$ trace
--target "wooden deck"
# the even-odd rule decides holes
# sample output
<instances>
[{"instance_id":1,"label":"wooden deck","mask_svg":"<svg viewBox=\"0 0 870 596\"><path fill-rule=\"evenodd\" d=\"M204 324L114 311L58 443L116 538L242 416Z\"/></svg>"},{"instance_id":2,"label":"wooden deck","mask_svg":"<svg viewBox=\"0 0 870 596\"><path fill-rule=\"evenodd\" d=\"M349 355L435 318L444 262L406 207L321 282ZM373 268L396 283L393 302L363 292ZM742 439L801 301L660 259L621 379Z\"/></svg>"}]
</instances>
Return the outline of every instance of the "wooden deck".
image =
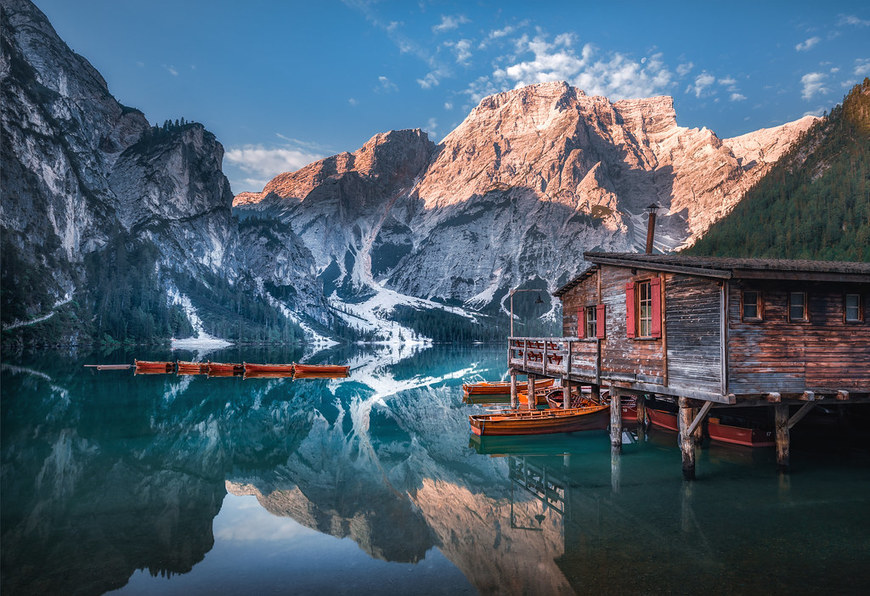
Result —
<instances>
[{"instance_id":1,"label":"wooden deck","mask_svg":"<svg viewBox=\"0 0 870 596\"><path fill-rule=\"evenodd\" d=\"M536 374L547 377L569 378L571 380L593 384L600 384L601 356L600 341L596 339L584 339L573 337L551 338L529 337L509 337L508 367L524 373Z\"/></svg>"}]
</instances>

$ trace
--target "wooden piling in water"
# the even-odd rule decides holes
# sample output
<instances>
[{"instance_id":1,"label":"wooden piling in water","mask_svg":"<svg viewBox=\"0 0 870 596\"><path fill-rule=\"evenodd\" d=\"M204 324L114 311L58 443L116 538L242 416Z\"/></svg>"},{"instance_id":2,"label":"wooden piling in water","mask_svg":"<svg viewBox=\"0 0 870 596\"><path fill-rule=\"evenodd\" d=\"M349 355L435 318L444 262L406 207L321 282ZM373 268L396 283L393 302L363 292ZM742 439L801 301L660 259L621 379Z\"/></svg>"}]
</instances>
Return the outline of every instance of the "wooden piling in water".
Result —
<instances>
[{"instance_id":1,"label":"wooden piling in water","mask_svg":"<svg viewBox=\"0 0 870 596\"><path fill-rule=\"evenodd\" d=\"M613 388L611 392L610 414L611 438L612 453L616 454L621 453L622 437L622 419L621 396L620 391Z\"/></svg>"},{"instance_id":2,"label":"wooden piling in water","mask_svg":"<svg viewBox=\"0 0 870 596\"><path fill-rule=\"evenodd\" d=\"M679 442L682 458L682 473L685 480L695 480L695 441L689 429L693 420L692 411L689 400L684 397L680 397L678 401L679 405L678 419L679 437Z\"/></svg>"},{"instance_id":3,"label":"wooden piling in water","mask_svg":"<svg viewBox=\"0 0 870 596\"><path fill-rule=\"evenodd\" d=\"M510 404L512 409L517 409L519 404L518 400L517 385L517 373L515 369L510 369Z\"/></svg>"},{"instance_id":4,"label":"wooden piling in water","mask_svg":"<svg viewBox=\"0 0 870 596\"><path fill-rule=\"evenodd\" d=\"M787 471L789 467L790 450L789 415L789 405L781 404L774 405L775 423L775 438L777 462L777 468L781 471Z\"/></svg>"},{"instance_id":5,"label":"wooden piling in water","mask_svg":"<svg viewBox=\"0 0 870 596\"><path fill-rule=\"evenodd\" d=\"M569 409L571 406L571 393L572 385L571 381L567 379L562 379L563 387L563 409Z\"/></svg>"},{"instance_id":6,"label":"wooden piling in water","mask_svg":"<svg viewBox=\"0 0 870 596\"><path fill-rule=\"evenodd\" d=\"M535 382L536 376L532 374L527 374L527 405L529 410L536 410L536 405Z\"/></svg>"}]
</instances>

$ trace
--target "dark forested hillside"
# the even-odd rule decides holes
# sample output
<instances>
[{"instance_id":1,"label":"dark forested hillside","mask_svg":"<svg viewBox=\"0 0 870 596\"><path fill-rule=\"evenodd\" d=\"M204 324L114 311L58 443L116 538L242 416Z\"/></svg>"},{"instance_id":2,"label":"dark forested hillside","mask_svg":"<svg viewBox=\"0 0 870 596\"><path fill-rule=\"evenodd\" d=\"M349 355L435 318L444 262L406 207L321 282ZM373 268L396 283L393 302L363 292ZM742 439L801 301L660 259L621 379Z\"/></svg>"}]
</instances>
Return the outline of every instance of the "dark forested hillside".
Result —
<instances>
[{"instance_id":1,"label":"dark forested hillside","mask_svg":"<svg viewBox=\"0 0 870 596\"><path fill-rule=\"evenodd\" d=\"M789 151L745 196L729 215L711 227L697 243L685 252L689 254L706 255L831 260L870 261L870 79L866 79L852 89L843 102L806 132Z\"/></svg>"}]
</instances>

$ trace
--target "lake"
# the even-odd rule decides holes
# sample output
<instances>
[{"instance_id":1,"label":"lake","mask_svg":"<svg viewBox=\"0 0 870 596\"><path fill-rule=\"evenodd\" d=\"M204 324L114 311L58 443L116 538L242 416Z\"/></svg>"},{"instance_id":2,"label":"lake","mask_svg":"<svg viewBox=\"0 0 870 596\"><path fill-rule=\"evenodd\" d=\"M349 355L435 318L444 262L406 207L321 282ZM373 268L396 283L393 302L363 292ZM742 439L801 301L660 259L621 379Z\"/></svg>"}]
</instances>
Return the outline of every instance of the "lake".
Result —
<instances>
[{"instance_id":1,"label":"lake","mask_svg":"<svg viewBox=\"0 0 870 596\"><path fill-rule=\"evenodd\" d=\"M870 453L864 440L801 438L795 426L790 475L777 474L773 450L709 445L698 450L696 482L683 482L675 433L653 429L644 435L626 431L622 456L612 457L606 430L545 437L472 439L467 416L484 408L462 404L462 381L501 379L505 371L505 345L351 349L312 355L310 361L352 365L348 379L254 379L135 374L131 371L95 371L82 365L196 357L188 352L49 354L4 358L0 379L2 391L2 590L4 594L389 594L860 593L870 590ZM291 362L310 357L299 350L231 349L202 356L215 361Z\"/></svg>"}]
</instances>

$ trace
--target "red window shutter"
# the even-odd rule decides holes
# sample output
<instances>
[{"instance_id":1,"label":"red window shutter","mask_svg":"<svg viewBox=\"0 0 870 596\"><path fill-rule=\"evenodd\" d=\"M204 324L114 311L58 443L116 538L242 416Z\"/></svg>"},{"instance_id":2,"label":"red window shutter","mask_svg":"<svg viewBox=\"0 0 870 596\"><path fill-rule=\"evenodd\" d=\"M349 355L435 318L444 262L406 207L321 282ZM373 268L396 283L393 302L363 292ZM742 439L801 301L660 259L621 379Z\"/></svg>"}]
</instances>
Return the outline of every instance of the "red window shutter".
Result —
<instances>
[{"instance_id":1,"label":"red window shutter","mask_svg":"<svg viewBox=\"0 0 870 596\"><path fill-rule=\"evenodd\" d=\"M634 338L636 325L635 320L635 286L634 282L630 282L625 285L626 295L626 314L627 336L629 338Z\"/></svg>"},{"instance_id":2,"label":"red window shutter","mask_svg":"<svg viewBox=\"0 0 870 596\"><path fill-rule=\"evenodd\" d=\"M596 306L596 337L602 340L605 336L605 304L600 304Z\"/></svg>"},{"instance_id":3,"label":"red window shutter","mask_svg":"<svg viewBox=\"0 0 870 596\"><path fill-rule=\"evenodd\" d=\"M654 338L661 338L662 334L661 292L661 279L656 277L651 279L650 289L651 291L651 318L651 336Z\"/></svg>"},{"instance_id":4,"label":"red window shutter","mask_svg":"<svg viewBox=\"0 0 870 596\"><path fill-rule=\"evenodd\" d=\"M585 320L585 308L580 306L577 310L577 338L584 338L585 336L586 321Z\"/></svg>"}]
</instances>

